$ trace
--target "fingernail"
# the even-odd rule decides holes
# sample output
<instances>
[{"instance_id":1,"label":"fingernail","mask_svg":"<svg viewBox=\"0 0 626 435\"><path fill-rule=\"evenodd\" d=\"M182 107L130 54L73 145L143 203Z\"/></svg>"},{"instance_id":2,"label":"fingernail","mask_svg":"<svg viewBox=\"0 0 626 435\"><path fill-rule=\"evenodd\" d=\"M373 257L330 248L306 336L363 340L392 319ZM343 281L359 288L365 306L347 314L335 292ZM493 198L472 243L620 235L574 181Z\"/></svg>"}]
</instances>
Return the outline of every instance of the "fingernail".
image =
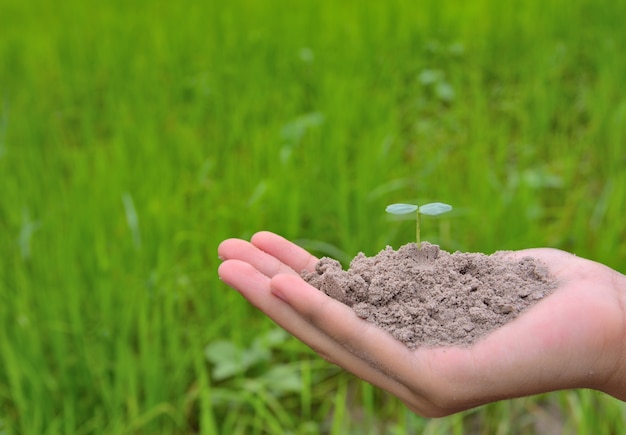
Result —
<instances>
[{"instance_id":1,"label":"fingernail","mask_svg":"<svg viewBox=\"0 0 626 435\"><path fill-rule=\"evenodd\" d=\"M218 256L218 260L222 261L226 260L225 259L223 256L219 255Z\"/></svg>"}]
</instances>

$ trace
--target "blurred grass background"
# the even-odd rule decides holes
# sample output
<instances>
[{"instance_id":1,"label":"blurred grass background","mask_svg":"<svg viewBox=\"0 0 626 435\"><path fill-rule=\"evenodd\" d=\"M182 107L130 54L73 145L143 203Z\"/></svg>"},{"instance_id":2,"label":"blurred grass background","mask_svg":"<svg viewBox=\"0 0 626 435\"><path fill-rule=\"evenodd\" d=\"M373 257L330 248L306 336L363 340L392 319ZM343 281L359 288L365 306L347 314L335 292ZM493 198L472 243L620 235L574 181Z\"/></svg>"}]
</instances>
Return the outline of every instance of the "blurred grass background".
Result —
<instances>
[{"instance_id":1,"label":"blurred grass background","mask_svg":"<svg viewBox=\"0 0 626 435\"><path fill-rule=\"evenodd\" d=\"M423 221L423 237L449 250L483 251L544 246L562 248L626 272L626 127L624 2L573 0L498 2L310 0L155 1L58 2L3 0L0 11L0 434L176 433L223 434L578 433L618 433L625 425L626 406L595 391L572 391L502 402L443 419L429 420L410 414L397 401L331 366L279 330L217 279L217 244L229 236L246 238L262 228L275 231L320 254L347 260L361 250L371 256L388 244L396 247L413 239L413 224L389 220L383 210L388 203L442 201L456 206L450 217Z\"/></svg>"}]
</instances>

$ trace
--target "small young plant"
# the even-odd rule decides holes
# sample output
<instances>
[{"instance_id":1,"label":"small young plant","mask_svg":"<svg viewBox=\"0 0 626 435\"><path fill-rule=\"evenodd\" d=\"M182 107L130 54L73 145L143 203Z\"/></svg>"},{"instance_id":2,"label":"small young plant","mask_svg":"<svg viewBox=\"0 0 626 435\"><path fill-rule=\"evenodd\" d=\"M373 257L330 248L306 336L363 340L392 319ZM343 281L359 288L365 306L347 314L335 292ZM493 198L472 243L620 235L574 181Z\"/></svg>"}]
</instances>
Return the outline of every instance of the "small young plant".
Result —
<instances>
[{"instance_id":1,"label":"small young plant","mask_svg":"<svg viewBox=\"0 0 626 435\"><path fill-rule=\"evenodd\" d=\"M412 204L408 204L400 203L392 204L386 207L386 212L397 215L409 214L415 212L416 214L416 241L419 250L421 248L420 227L420 214L429 215L433 216L445 213L452 210L452 206L442 203L437 202L435 203L431 203L420 206Z\"/></svg>"}]
</instances>

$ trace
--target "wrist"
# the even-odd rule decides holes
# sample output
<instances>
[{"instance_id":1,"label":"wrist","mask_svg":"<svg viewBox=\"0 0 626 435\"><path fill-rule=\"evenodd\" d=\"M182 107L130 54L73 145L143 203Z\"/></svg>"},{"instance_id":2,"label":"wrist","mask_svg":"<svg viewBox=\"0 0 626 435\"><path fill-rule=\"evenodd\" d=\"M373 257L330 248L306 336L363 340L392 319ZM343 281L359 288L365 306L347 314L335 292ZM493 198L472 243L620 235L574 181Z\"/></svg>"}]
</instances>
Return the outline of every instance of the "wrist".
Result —
<instances>
[{"instance_id":1,"label":"wrist","mask_svg":"<svg viewBox=\"0 0 626 435\"><path fill-rule=\"evenodd\" d=\"M613 331L614 342L613 345L615 352L607 379L598 389L623 401L626 401L626 276L616 271L611 270L610 277L611 287L615 297L616 304L619 308L618 312L622 315L614 322Z\"/></svg>"}]
</instances>

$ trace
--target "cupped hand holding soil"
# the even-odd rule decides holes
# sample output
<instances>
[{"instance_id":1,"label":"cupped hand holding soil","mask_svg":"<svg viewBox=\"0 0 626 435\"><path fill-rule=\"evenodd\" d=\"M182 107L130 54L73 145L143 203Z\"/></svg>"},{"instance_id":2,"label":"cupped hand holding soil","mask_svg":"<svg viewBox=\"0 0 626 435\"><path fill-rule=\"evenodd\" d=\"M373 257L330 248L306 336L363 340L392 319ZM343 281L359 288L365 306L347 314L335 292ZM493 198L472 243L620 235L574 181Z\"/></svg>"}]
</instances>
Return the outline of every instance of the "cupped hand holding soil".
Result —
<instances>
[{"instance_id":1,"label":"cupped hand holding soil","mask_svg":"<svg viewBox=\"0 0 626 435\"><path fill-rule=\"evenodd\" d=\"M273 320L328 360L398 397L413 411L423 416L444 416L496 400L571 388L593 388L626 400L626 277L603 265L554 249L532 249L501 254L511 261L533 258L544 265L557 284L553 292L511 321L479 338L472 345L418 346L412 349L378 326L359 317L351 307L328 296L303 280L299 274L303 269L313 273L318 260L303 249L275 234L261 231L252 238L251 243L236 239L225 240L217 250L224 262L219 269L220 277Z\"/></svg>"}]
</instances>

